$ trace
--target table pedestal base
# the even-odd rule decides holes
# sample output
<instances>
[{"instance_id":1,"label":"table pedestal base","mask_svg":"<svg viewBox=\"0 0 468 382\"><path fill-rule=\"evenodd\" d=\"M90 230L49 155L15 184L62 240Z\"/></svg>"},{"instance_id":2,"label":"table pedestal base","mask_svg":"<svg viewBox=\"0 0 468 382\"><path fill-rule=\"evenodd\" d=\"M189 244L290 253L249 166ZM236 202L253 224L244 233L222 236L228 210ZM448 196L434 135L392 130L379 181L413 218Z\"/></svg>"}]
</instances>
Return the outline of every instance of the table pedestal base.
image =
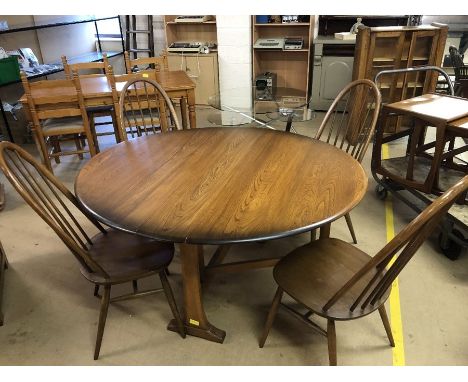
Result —
<instances>
[{"instance_id":1,"label":"table pedestal base","mask_svg":"<svg viewBox=\"0 0 468 382\"><path fill-rule=\"evenodd\" d=\"M213 326L210 323L208 328L203 328L195 327L191 325L184 324L185 329L187 335L189 335L202 338L210 341L219 343L223 343L225 338L226 332ZM178 328L175 319L173 319L168 323L167 329L171 331L178 332Z\"/></svg>"}]
</instances>

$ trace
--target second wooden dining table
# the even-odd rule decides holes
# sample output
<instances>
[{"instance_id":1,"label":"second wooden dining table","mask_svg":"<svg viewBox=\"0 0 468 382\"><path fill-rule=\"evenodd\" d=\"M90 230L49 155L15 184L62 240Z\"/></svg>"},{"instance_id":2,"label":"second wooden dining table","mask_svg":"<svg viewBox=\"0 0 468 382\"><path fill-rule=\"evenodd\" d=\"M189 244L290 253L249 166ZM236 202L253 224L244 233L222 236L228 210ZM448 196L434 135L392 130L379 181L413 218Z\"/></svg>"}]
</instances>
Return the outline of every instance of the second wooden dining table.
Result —
<instances>
[{"instance_id":1,"label":"second wooden dining table","mask_svg":"<svg viewBox=\"0 0 468 382\"><path fill-rule=\"evenodd\" d=\"M189 124L190 128L196 128L195 95L195 84L190 78L185 71L168 71L154 72L155 79L167 93L171 99L180 99L182 122L184 129L188 127L186 115L188 108ZM84 77L80 79L81 86L86 107L101 106L112 106L113 104L111 87L105 75L99 75L91 77ZM25 94L19 99L25 109L26 114L29 115L27 100ZM116 81L116 89L119 93L125 84L125 83ZM64 88L60 90L65 94L71 90L68 88Z\"/></svg>"},{"instance_id":2,"label":"second wooden dining table","mask_svg":"<svg viewBox=\"0 0 468 382\"><path fill-rule=\"evenodd\" d=\"M105 223L118 229L159 240L179 243L184 296L183 317L188 334L223 343L225 331L217 328L208 321L203 307L200 276L203 271L202 245L221 245L277 239L309 231L321 227L321 238L329 235L330 223L348 212L359 203L367 190L367 177L361 165L349 155L331 145L299 135L259 128L204 128L170 132L142 137L120 143L92 158L82 169L76 178L75 193L84 208Z\"/></svg>"}]
</instances>

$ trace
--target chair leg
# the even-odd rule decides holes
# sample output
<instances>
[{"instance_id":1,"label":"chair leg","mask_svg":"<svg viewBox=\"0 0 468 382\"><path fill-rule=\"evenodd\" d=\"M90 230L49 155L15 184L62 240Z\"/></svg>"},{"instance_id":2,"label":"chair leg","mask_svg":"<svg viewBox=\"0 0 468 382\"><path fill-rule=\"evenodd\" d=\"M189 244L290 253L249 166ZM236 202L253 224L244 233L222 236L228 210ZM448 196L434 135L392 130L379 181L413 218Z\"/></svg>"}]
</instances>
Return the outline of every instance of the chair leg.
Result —
<instances>
[{"instance_id":1,"label":"chair leg","mask_svg":"<svg viewBox=\"0 0 468 382\"><path fill-rule=\"evenodd\" d=\"M58 137L51 137L51 143L53 147L54 153L58 153L61 151L60 144L58 140ZM59 164L60 162L60 158L59 156L55 156L54 159L56 164Z\"/></svg>"},{"instance_id":2,"label":"chair leg","mask_svg":"<svg viewBox=\"0 0 468 382\"><path fill-rule=\"evenodd\" d=\"M395 347L394 339L393 336L391 328L386 311L384 305L381 305L378 310L384 326L386 332L389 340L390 346Z\"/></svg>"},{"instance_id":3,"label":"chair leg","mask_svg":"<svg viewBox=\"0 0 468 382\"><path fill-rule=\"evenodd\" d=\"M100 351L104 329L106 321L110 298L111 285L105 285L104 288L104 292L101 300L101 304L99 320L98 329L95 348L94 356L94 360L98 359Z\"/></svg>"},{"instance_id":4,"label":"chair leg","mask_svg":"<svg viewBox=\"0 0 468 382\"><path fill-rule=\"evenodd\" d=\"M76 134L74 139L76 148L78 152L79 151L82 150L82 147L79 135L77 134ZM81 161L83 158L83 154L81 153L77 155Z\"/></svg>"},{"instance_id":5,"label":"chair leg","mask_svg":"<svg viewBox=\"0 0 468 382\"><path fill-rule=\"evenodd\" d=\"M0 326L3 326L4 322L4 317L2 309L3 296L4 276L4 272L8 267L6 256L3 253L3 259L4 263L2 267L0 269ZM0 253L1 257L2 253Z\"/></svg>"},{"instance_id":6,"label":"chair leg","mask_svg":"<svg viewBox=\"0 0 468 382\"><path fill-rule=\"evenodd\" d=\"M132 283L133 291L135 294L138 293L138 282L137 280L133 280Z\"/></svg>"},{"instance_id":7,"label":"chair leg","mask_svg":"<svg viewBox=\"0 0 468 382\"><path fill-rule=\"evenodd\" d=\"M352 223L351 218L349 213L345 214L346 224L347 222L347 224L353 240L354 245L355 244L357 244L357 240L356 237Z\"/></svg>"},{"instance_id":8,"label":"chair leg","mask_svg":"<svg viewBox=\"0 0 468 382\"><path fill-rule=\"evenodd\" d=\"M283 293L282 287L278 287L273 300L268 314L263 333L259 341L259 348L263 348L264 345L272 325L278 309Z\"/></svg>"},{"instance_id":9,"label":"chair leg","mask_svg":"<svg viewBox=\"0 0 468 382\"><path fill-rule=\"evenodd\" d=\"M166 273L164 269L159 274L162 286L173 315L176 321L181 337L184 338L186 337L185 329L179 313L171 287L167 279Z\"/></svg>"},{"instance_id":10,"label":"chair leg","mask_svg":"<svg viewBox=\"0 0 468 382\"><path fill-rule=\"evenodd\" d=\"M53 171L46 142L44 141L47 139L42 136L38 136L36 141L40 150L42 156L42 160L44 165L49 171L53 173Z\"/></svg>"},{"instance_id":11,"label":"chair leg","mask_svg":"<svg viewBox=\"0 0 468 382\"><path fill-rule=\"evenodd\" d=\"M335 321L330 319L328 319L327 324L327 336L328 342L329 362L330 366L336 366L337 364L337 351L336 340Z\"/></svg>"},{"instance_id":12,"label":"chair leg","mask_svg":"<svg viewBox=\"0 0 468 382\"><path fill-rule=\"evenodd\" d=\"M311 239L310 241L312 242L316 240L317 240L317 229L314 229L310 231Z\"/></svg>"}]
</instances>

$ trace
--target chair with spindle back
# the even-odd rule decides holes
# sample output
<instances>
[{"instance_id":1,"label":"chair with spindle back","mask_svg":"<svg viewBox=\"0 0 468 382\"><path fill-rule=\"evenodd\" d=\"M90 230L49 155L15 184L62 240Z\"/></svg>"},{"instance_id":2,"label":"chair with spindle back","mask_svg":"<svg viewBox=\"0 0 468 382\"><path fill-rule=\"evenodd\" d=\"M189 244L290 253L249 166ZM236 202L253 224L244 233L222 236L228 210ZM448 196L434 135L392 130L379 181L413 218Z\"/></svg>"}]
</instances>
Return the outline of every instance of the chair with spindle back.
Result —
<instances>
[{"instance_id":1,"label":"chair with spindle back","mask_svg":"<svg viewBox=\"0 0 468 382\"><path fill-rule=\"evenodd\" d=\"M158 71L169 71L167 55L165 52L158 57L145 57L133 59L130 58L129 53L125 50L124 55L127 72L129 74L136 72L152 70Z\"/></svg>"},{"instance_id":2,"label":"chair with spindle back","mask_svg":"<svg viewBox=\"0 0 468 382\"><path fill-rule=\"evenodd\" d=\"M99 106L90 106L86 108L89 118L91 130L95 136L115 135L118 143L118 125L116 121L116 115L112 105L101 105ZM69 63L66 56L62 55L61 59L66 78L72 79L73 75L77 75L80 80L85 78L100 77L108 74L108 69L110 66L108 58L106 53L102 53L102 61L92 62ZM96 126L105 125L112 123L115 132L96 132ZM109 118L110 116L110 121L106 120L103 122L99 122L95 119L100 117ZM99 153L99 147L96 139L96 148Z\"/></svg>"},{"instance_id":3,"label":"chair with spindle back","mask_svg":"<svg viewBox=\"0 0 468 382\"><path fill-rule=\"evenodd\" d=\"M271 327L283 294L285 292L309 311L304 315L289 307L292 312L328 338L329 361L331 365L337 365L335 322L358 319L378 309L391 346L395 345L384 305L390 293L392 283L411 259L422 244L429 236L458 197L468 189L468 176L465 176L423 211L374 256L372 257L350 244L334 238L321 239L297 248L280 260L273 270L273 274L278 287L265 324L264 330L258 345L263 347ZM312 312L328 320L326 331L309 319Z\"/></svg>"},{"instance_id":4,"label":"chair with spindle back","mask_svg":"<svg viewBox=\"0 0 468 382\"><path fill-rule=\"evenodd\" d=\"M50 158L54 158L56 163L60 163L59 156L77 154L82 158L84 153L89 152L91 156L96 154L93 136L90 129L88 117L85 109L83 96L80 83L76 78L63 80L47 80L30 82L23 71L21 77L32 121L32 129L36 144L41 154L44 165L52 172ZM66 151L61 150L60 142L68 138L75 140L76 150ZM83 148L80 140L85 138L88 142L88 149ZM52 144L52 149L47 148Z\"/></svg>"},{"instance_id":5,"label":"chair with spindle back","mask_svg":"<svg viewBox=\"0 0 468 382\"><path fill-rule=\"evenodd\" d=\"M8 267L8 261L1 242L0 240L0 326L2 326L4 322L4 317L2 309L3 294L4 280L4 271L9 268Z\"/></svg>"},{"instance_id":6,"label":"chair with spindle back","mask_svg":"<svg viewBox=\"0 0 468 382\"><path fill-rule=\"evenodd\" d=\"M366 79L362 79L351 82L337 96L327 112L316 134L315 139L321 140L340 148L348 153L360 163L363 159L373 135L379 114L381 102L381 94L374 82ZM357 240L349 213L346 213L345 218L354 243L357 244ZM357 132L355 140L352 144L347 138L350 131ZM355 102L357 96L361 102Z\"/></svg>"},{"instance_id":7,"label":"chair with spindle back","mask_svg":"<svg viewBox=\"0 0 468 382\"><path fill-rule=\"evenodd\" d=\"M455 77L455 81L454 85L455 95L460 96L466 98L468 97L468 66L464 65L463 57L459 54L458 49L454 46L450 46L449 51L451 62L454 69Z\"/></svg>"},{"instance_id":8,"label":"chair with spindle back","mask_svg":"<svg viewBox=\"0 0 468 382\"><path fill-rule=\"evenodd\" d=\"M95 285L95 295L99 286L104 288L101 304L94 359L99 357L100 350L109 303L139 296L144 296L163 290L169 303L173 315L177 322L180 335L185 338L185 331L179 315L172 291L164 271L173 259L174 251L173 243L161 242L113 229L106 229L80 205L76 198L56 177L24 150L10 142L0 142L0 168L12 185L22 197L52 229L64 243L81 265L81 273L89 281ZM132 293L122 296L110 298L111 287L117 285L148 277L158 274L162 284L162 289ZM91 227L99 232L92 237L87 232ZM87 220L86 226L78 223Z\"/></svg>"},{"instance_id":9,"label":"chair with spindle back","mask_svg":"<svg viewBox=\"0 0 468 382\"><path fill-rule=\"evenodd\" d=\"M146 74L140 74L136 73L139 77L128 80L121 90L119 98L119 122L121 126L122 135L126 138L127 134L127 128L130 128L133 136L133 129L135 128L138 136L174 130L181 130L182 128L173 105L167 94L161 86L155 81L148 77L142 77ZM119 76L115 81L121 81L123 76Z\"/></svg>"}]
</instances>

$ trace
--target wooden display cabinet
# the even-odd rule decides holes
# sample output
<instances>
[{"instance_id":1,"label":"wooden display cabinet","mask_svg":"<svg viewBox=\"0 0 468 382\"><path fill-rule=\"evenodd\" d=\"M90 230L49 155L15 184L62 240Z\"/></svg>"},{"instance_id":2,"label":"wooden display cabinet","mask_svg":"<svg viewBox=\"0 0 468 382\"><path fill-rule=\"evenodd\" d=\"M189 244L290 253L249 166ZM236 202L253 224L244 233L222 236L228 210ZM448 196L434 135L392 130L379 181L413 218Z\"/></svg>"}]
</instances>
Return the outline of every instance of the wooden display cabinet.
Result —
<instances>
[{"instance_id":1,"label":"wooden display cabinet","mask_svg":"<svg viewBox=\"0 0 468 382\"><path fill-rule=\"evenodd\" d=\"M310 22L270 23L257 23L255 14L252 18L252 48L258 38L291 37L302 37L304 41L302 49L293 50L273 49L253 48L252 58L253 70L253 84L255 84L256 77L262 73L269 72L275 73L277 77L277 87L295 89L294 94L284 94L285 97L300 97L305 101L309 98L310 92L310 75L309 71L310 65L311 47L315 22L315 16L309 16ZM255 100L256 104L260 104L267 101Z\"/></svg>"},{"instance_id":2,"label":"wooden display cabinet","mask_svg":"<svg viewBox=\"0 0 468 382\"><path fill-rule=\"evenodd\" d=\"M185 70L196 84L195 93L196 104L207 105L209 97L219 92L218 65L217 49L210 49L210 53L182 53L168 52L168 64L170 70ZM166 15L164 18L167 48L174 42L190 42L217 43L217 34L216 17L213 15L211 20L204 22L198 22L182 23L174 21L177 16L173 15Z\"/></svg>"},{"instance_id":3,"label":"wooden display cabinet","mask_svg":"<svg viewBox=\"0 0 468 382\"><path fill-rule=\"evenodd\" d=\"M359 27L354 58L353 80L365 78L373 80L379 71L424 66L441 66L448 30L447 25L435 24L405 27L379 27L371 28L363 26ZM431 72L427 75L423 72L413 72L413 73L381 75L377 84L382 94L382 102L386 104L417 96L422 94L434 92L437 82L437 73ZM385 132L398 132L407 123L399 116L398 118L389 119L385 127Z\"/></svg>"}]
</instances>

